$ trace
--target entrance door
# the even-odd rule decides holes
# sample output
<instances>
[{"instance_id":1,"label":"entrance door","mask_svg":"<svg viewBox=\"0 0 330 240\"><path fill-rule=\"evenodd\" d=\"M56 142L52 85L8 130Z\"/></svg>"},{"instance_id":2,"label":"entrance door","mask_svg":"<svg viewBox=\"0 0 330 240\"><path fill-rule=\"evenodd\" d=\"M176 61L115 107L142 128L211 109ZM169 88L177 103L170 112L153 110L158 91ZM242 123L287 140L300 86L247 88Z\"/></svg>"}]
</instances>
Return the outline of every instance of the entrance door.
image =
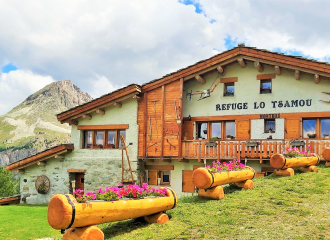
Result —
<instances>
[{"instance_id":1,"label":"entrance door","mask_svg":"<svg viewBox=\"0 0 330 240\"><path fill-rule=\"evenodd\" d=\"M183 170L182 173L182 192L189 192L193 193L195 191L195 187L192 180L193 170Z\"/></svg>"},{"instance_id":2,"label":"entrance door","mask_svg":"<svg viewBox=\"0 0 330 240\"><path fill-rule=\"evenodd\" d=\"M84 189L84 173L75 173L76 186L75 189L85 190Z\"/></svg>"}]
</instances>

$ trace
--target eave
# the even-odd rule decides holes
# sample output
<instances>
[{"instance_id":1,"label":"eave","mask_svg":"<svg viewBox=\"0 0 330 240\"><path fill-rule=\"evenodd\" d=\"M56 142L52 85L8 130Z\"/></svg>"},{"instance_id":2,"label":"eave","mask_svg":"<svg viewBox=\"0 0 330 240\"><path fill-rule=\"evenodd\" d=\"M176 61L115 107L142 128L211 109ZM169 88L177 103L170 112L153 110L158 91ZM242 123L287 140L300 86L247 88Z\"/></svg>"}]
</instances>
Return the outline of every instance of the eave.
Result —
<instances>
[{"instance_id":1,"label":"eave","mask_svg":"<svg viewBox=\"0 0 330 240\"><path fill-rule=\"evenodd\" d=\"M59 156L64 154L75 149L73 144L64 144L55 147L51 149L46 150L35 155L21 160L12 164L8 165L5 170L12 171L22 169L28 166L35 164L44 164L43 161L53 157L57 158L61 158Z\"/></svg>"}]
</instances>

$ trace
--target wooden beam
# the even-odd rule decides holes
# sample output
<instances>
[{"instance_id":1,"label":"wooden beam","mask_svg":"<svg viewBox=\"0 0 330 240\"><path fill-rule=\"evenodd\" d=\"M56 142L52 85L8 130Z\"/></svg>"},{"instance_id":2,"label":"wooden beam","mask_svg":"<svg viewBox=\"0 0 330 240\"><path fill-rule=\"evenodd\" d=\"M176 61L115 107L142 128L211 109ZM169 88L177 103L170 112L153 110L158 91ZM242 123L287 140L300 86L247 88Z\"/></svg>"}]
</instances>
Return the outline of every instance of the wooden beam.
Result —
<instances>
[{"instance_id":1,"label":"wooden beam","mask_svg":"<svg viewBox=\"0 0 330 240\"><path fill-rule=\"evenodd\" d=\"M78 125L78 121L76 120L69 120L68 122L71 127L73 125L77 126Z\"/></svg>"},{"instance_id":2,"label":"wooden beam","mask_svg":"<svg viewBox=\"0 0 330 240\"><path fill-rule=\"evenodd\" d=\"M115 102L113 105L119 108L123 107L122 106L122 103L118 102Z\"/></svg>"},{"instance_id":3,"label":"wooden beam","mask_svg":"<svg viewBox=\"0 0 330 240\"><path fill-rule=\"evenodd\" d=\"M180 93L179 102L180 110L179 108L180 120L181 120L179 126L179 131L178 148L178 158L182 159L182 137L183 119L183 90L184 80L182 77L180 80Z\"/></svg>"},{"instance_id":4,"label":"wooden beam","mask_svg":"<svg viewBox=\"0 0 330 240\"><path fill-rule=\"evenodd\" d=\"M259 61L255 61L254 64L255 68L260 72L263 72L263 68Z\"/></svg>"},{"instance_id":5,"label":"wooden beam","mask_svg":"<svg viewBox=\"0 0 330 240\"><path fill-rule=\"evenodd\" d=\"M276 76L277 74L278 76L281 75L281 71L280 66L275 65L277 66L274 67L275 69Z\"/></svg>"},{"instance_id":6,"label":"wooden beam","mask_svg":"<svg viewBox=\"0 0 330 240\"><path fill-rule=\"evenodd\" d=\"M152 162L152 163L156 161L153 159L143 159L144 162L149 163L147 162Z\"/></svg>"},{"instance_id":7,"label":"wooden beam","mask_svg":"<svg viewBox=\"0 0 330 240\"><path fill-rule=\"evenodd\" d=\"M174 165L146 165L145 169L148 170L174 170Z\"/></svg>"},{"instance_id":8,"label":"wooden beam","mask_svg":"<svg viewBox=\"0 0 330 240\"><path fill-rule=\"evenodd\" d=\"M242 68L245 68L246 66L246 64L243 58L238 58L237 60L239 64Z\"/></svg>"},{"instance_id":9,"label":"wooden beam","mask_svg":"<svg viewBox=\"0 0 330 240\"><path fill-rule=\"evenodd\" d=\"M101 115L105 115L105 111L101 109L96 109L96 113Z\"/></svg>"},{"instance_id":10,"label":"wooden beam","mask_svg":"<svg viewBox=\"0 0 330 240\"><path fill-rule=\"evenodd\" d=\"M67 169L67 172L70 173L84 173L87 171L84 169Z\"/></svg>"},{"instance_id":11,"label":"wooden beam","mask_svg":"<svg viewBox=\"0 0 330 240\"><path fill-rule=\"evenodd\" d=\"M257 75L257 80L272 79L276 78L276 74L261 74Z\"/></svg>"},{"instance_id":12,"label":"wooden beam","mask_svg":"<svg viewBox=\"0 0 330 240\"><path fill-rule=\"evenodd\" d=\"M219 73L222 74L223 77L225 75L224 70L222 66L219 66L216 68Z\"/></svg>"},{"instance_id":13,"label":"wooden beam","mask_svg":"<svg viewBox=\"0 0 330 240\"><path fill-rule=\"evenodd\" d=\"M55 154L55 158L58 159L63 159L65 157L62 155L57 154L56 156Z\"/></svg>"},{"instance_id":14,"label":"wooden beam","mask_svg":"<svg viewBox=\"0 0 330 240\"><path fill-rule=\"evenodd\" d=\"M295 70L295 78L296 80L300 80L300 71L299 70Z\"/></svg>"},{"instance_id":15,"label":"wooden beam","mask_svg":"<svg viewBox=\"0 0 330 240\"><path fill-rule=\"evenodd\" d=\"M195 79L202 84L205 84L206 82L205 78L204 80L200 75L195 75Z\"/></svg>"},{"instance_id":16,"label":"wooden beam","mask_svg":"<svg viewBox=\"0 0 330 240\"><path fill-rule=\"evenodd\" d=\"M314 77L314 81L317 85L318 84L320 83L320 79L319 74L315 74Z\"/></svg>"},{"instance_id":17,"label":"wooden beam","mask_svg":"<svg viewBox=\"0 0 330 240\"><path fill-rule=\"evenodd\" d=\"M81 125L76 128L79 130L114 130L123 129L127 129L129 128L129 124L113 124L111 125Z\"/></svg>"},{"instance_id":18,"label":"wooden beam","mask_svg":"<svg viewBox=\"0 0 330 240\"><path fill-rule=\"evenodd\" d=\"M45 166L48 164L44 161L38 161L37 164L39 166Z\"/></svg>"},{"instance_id":19,"label":"wooden beam","mask_svg":"<svg viewBox=\"0 0 330 240\"><path fill-rule=\"evenodd\" d=\"M135 95L134 94L133 99L138 99L138 101L141 97L137 95Z\"/></svg>"},{"instance_id":20,"label":"wooden beam","mask_svg":"<svg viewBox=\"0 0 330 240\"><path fill-rule=\"evenodd\" d=\"M81 116L85 119L91 120L92 118L92 116L85 114Z\"/></svg>"},{"instance_id":21,"label":"wooden beam","mask_svg":"<svg viewBox=\"0 0 330 240\"><path fill-rule=\"evenodd\" d=\"M232 77L230 78L222 78L220 79L220 83L224 83L237 82L238 80L238 78L236 77Z\"/></svg>"}]
</instances>

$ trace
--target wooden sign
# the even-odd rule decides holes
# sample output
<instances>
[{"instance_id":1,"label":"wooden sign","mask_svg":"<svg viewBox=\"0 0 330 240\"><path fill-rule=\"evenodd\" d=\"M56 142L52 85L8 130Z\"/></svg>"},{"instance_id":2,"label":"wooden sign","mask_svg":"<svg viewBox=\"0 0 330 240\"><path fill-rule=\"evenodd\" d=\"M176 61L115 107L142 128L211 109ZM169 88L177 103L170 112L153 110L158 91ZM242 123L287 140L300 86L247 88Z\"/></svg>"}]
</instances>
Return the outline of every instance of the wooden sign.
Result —
<instances>
[{"instance_id":1,"label":"wooden sign","mask_svg":"<svg viewBox=\"0 0 330 240\"><path fill-rule=\"evenodd\" d=\"M280 118L280 114L260 114L260 119L269 119Z\"/></svg>"}]
</instances>

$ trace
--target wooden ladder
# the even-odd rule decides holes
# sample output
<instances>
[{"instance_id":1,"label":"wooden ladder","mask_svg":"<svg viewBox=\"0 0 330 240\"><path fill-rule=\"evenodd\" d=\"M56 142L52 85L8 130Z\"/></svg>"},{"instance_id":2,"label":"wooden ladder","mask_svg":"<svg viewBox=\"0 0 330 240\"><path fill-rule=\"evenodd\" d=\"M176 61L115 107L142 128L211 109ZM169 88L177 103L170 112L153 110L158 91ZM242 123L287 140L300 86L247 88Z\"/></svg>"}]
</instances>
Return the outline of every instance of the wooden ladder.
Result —
<instances>
[{"instance_id":1,"label":"wooden ladder","mask_svg":"<svg viewBox=\"0 0 330 240\"><path fill-rule=\"evenodd\" d=\"M132 175L132 170L129 159L129 155L128 153L126 144L125 139L121 134L120 137L122 145L122 183L134 183L133 174ZM128 164L128 168L125 168L124 165L124 149L126 153L126 156ZM131 179L124 179L124 173L126 172L129 171L130 173Z\"/></svg>"}]
</instances>

